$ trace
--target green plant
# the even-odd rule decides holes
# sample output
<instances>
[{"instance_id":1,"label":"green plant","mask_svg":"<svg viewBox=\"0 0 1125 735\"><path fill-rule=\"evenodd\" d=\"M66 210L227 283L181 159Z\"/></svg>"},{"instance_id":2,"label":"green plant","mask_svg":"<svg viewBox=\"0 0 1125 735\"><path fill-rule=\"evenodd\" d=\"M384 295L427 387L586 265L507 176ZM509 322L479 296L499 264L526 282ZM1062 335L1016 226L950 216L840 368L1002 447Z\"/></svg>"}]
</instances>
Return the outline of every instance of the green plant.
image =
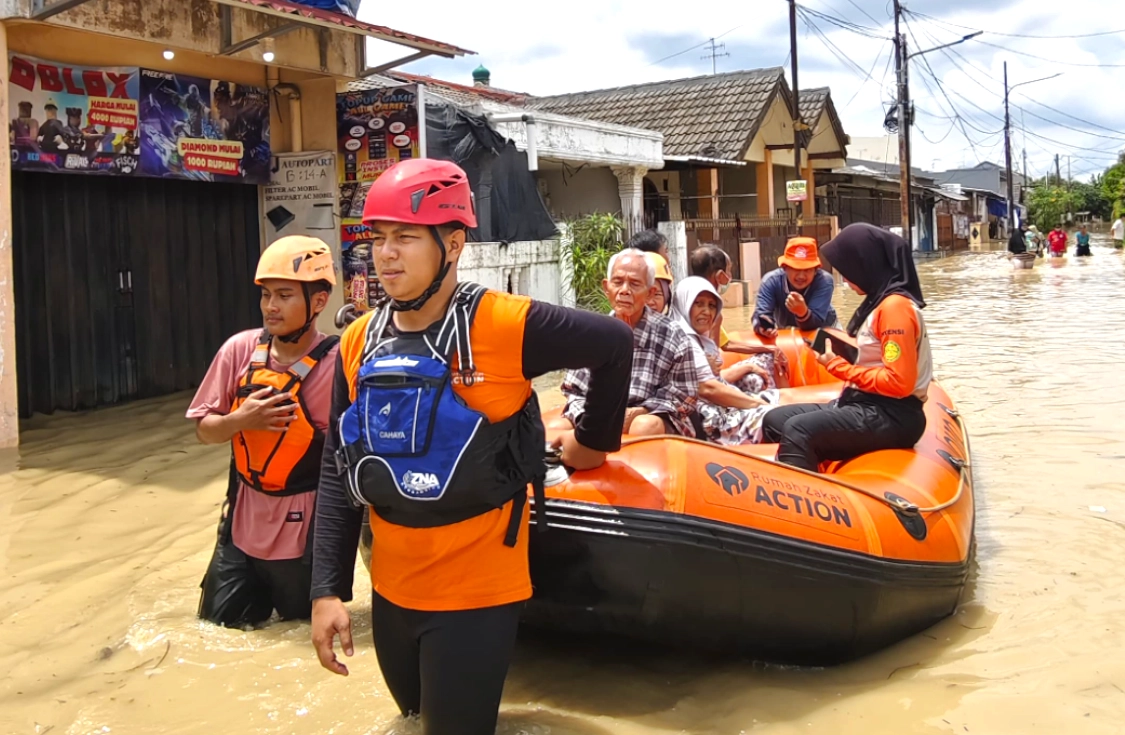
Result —
<instances>
[{"instance_id":1,"label":"green plant","mask_svg":"<svg viewBox=\"0 0 1125 735\"><path fill-rule=\"evenodd\" d=\"M576 297L576 305L580 308L604 314L609 311L609 303L602 288L602 282L605 277L610 258L622 248L623 226L622 219L618 215L594 213L569 222L570 238L567 255L571 268L570 284Z\"/></svg>"},{"instance_id":2,"label":"green plant","mask_svg":"<svg viewBox=\"0 0 1125 735\"><path fill-rule=\"evenodd\" d=\"M1040 186L1032 190L1029 199L1029 212L1031 221L1043 232L1047 232L1063 221L1068 212L1074 211L1072 195L1064 188L1056 186Z\"/></svg>"}]
</instances>

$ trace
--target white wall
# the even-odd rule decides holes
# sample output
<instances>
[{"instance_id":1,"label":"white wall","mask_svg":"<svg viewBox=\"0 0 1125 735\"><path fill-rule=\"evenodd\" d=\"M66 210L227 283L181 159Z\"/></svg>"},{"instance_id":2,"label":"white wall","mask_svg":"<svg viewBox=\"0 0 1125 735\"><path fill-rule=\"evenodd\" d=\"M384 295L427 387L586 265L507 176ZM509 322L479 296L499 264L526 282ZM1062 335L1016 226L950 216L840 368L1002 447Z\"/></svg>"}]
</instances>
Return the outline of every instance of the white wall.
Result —
<instances>
[{"instance_id":1,"label":"white wall","mask_svg":"<svg viewBox=\"0 0 1125 735\"><path fill-rule=\"evenodd\" d=\"M605 166L612 165L643 166L647 168L663 168L663 135L658 132L595 121L569 117L482 100L482 106L485 111L497 114L524 113L532 117L535 122L536 145L539 156L559 160L588 163ZM511 139L520 150L527 150L527 126L522 122L493 122L494 126L499 133Z\"/></svg>"},{"instance_id":2,"label":"white wall","mask_svg":"<svg viewBox=\"0 0 1125 735\"><path fill-rule=\"evenodd\" d=\"M537 178L545 183L546 191L541 190L550 211L556 219L574 218L593 213L617 213L621 211L621 200L616 176L608 167L586 167L574 174L566 173L561 169L542 169L537 172Z\"/></svg>"},{"instance_id":3,"label":"white wall","mask_svg":"<svg viewBox=\"0 0 1125 735\"><path fill-rule=\"evenodd\" d=\"M560 245L559 240L507 243L469 243L458 265L458 279L465 281L473 281L493 290L530 296L535 299L557 304L562 302L559 259Z\"/></svg>"}]
</instances>

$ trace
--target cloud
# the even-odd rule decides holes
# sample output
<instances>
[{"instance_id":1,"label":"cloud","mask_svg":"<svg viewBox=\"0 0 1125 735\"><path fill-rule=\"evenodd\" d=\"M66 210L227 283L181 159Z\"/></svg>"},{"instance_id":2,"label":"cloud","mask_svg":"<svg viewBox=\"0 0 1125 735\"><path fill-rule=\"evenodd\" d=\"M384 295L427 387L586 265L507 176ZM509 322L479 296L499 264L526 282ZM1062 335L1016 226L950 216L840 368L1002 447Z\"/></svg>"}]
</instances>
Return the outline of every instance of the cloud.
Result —
<instances>
[{"instance_id":1,"label":"cloud","mask_svg":"<svg viewBox=\"0 0 1125 735\"><path fill-rule=\"evenodd\" d=\"M919 111L912 137L915 165L953 167L983 160L1003 161L1003 61L1012 85L1062 72L1062 77L1021 87L1011 94L1014 159L1021 162L1025 136L1030 171L1038 176L1054 166L1054 155L1071 156L1075 174L1104 168L1125 145L1125 84L1125 35L1080 39L1033 39L1026 35L1081 35L1125 26L1125 21L1105 12L1105 0L1068 0L1064 13L1057 0L912 0L906 28L910 52L951 42L977 28L987 32L978 39L918 57L910 62L911 92ZM383 4L365 3L360 13L363 19L474 49L480 55L456 60L428 58L405 69L470 84L472 69L484 62L498 87L537 94L554 94L701 75L712 71L703 43L714 36L730 55L716 60L718 71L788 65L788 14L785 4L716 0L703 6L656 0L640 5L622 0L573 0L553 5L506 6L502 12L468 11L463 3L439 0L425 13L409 14L401 19L386 17ZM829 86L847 132L856 136L881 135L884 116L896 93L890 41L863 36L812 17L823 37L798 20L800 79L802 88ZM808 8L872 29L888 39L893 31L888 2L877 0L801 0ZM1121 69L1056 64L1121 64Z\"/></svg>"}]
</instances>

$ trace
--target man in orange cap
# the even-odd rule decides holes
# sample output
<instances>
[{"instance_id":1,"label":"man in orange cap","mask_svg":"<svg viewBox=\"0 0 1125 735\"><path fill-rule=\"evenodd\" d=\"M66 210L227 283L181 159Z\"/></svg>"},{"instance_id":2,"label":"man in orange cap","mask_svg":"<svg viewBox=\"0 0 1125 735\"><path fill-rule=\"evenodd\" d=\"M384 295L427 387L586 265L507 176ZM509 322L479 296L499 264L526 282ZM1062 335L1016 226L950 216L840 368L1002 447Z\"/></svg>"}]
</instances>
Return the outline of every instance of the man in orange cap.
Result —
<instances>
[{"instance_id":1,"label":"man in orange cap","mask_svg":"<svg viewBox=\"0 0 1125 735\"><path fill-rule=\"evenodd\" d=\"M776 338L778 328L796 327L805 330L836 326L838 321L832 302L834 283L830 274L821 269L816 240L808 237L797 237L789 239L784 253L778 260L779 268L763 277L758 293L753 318L754 331L761 336L769 339Z\"/></svg>"},{"instance_id":2,"label":"man in orange cap","mask_svg":"<svg viewBox=\"0 0 1125 735\"><path fill-rule=\"evenodd\" d=\"M338 338L320 333L314 325L336 281L331 249L320 239L290 235L274 242L261 254L255 275L264 326L235 334L219 349L186 414L197 422L196 434L203 444L231 443L232 457L227 498L220 523L218 543L203 581L199 617L227 627L257 626L270 618L275 608L282 620L311 618L311 528L329 413Z\"/></svg>"}]
</instances>

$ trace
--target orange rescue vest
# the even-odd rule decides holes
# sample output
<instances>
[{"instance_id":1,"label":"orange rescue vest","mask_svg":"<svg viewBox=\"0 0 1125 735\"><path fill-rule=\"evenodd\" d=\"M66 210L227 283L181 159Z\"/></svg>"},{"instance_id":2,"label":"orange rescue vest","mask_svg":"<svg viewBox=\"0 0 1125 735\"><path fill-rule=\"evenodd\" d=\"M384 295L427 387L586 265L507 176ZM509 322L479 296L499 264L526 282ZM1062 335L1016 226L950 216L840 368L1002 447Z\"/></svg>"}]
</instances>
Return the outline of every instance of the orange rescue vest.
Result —
<instances>
[{"instance_id":1,"label":"orange rescue vest","mask_svg":"<svg viewBox=\"0 0 1125 735\"><path fill-rule=\"evenodd\" d=\"M275 393L290 393L296 403L295 419L284 432L257 430L239 432L232 440L235 464L241 480L258 491L277 496L293 495L311 491L318 487L324 435L311 421L301 391L302 382L339 341L337 336L328 336L307 355L282 373L267 368L272 337L263 329L246 374L241 381L231 410L236 410L251 394L264 388L272 388Z\"/></svg>"}]
</instances>

